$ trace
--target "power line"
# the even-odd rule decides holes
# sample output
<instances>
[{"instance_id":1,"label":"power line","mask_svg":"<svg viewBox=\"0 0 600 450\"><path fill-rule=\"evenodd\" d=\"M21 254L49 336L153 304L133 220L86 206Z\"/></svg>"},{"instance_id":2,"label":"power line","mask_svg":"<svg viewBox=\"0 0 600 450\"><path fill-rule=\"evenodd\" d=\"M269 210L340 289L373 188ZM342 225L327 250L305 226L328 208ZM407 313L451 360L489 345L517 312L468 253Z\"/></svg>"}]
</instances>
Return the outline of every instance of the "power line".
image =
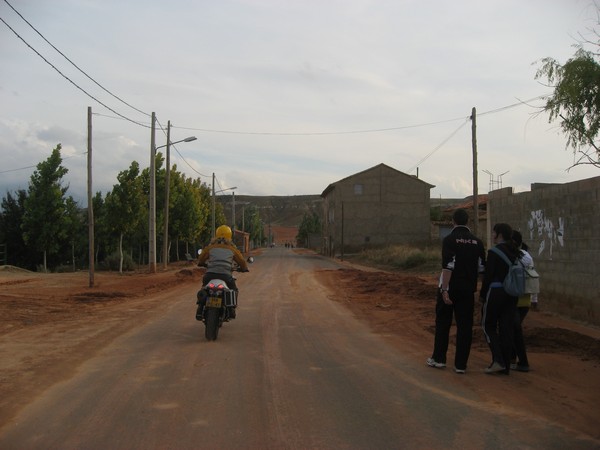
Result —
<instances>
[{"instance_id":1,"label":"power line","mask_svg":"<svg viewBox=\"0 0 600 450\"><path fill-rule=\"evenodd\" d=\"M266 135L289 136L315 136L334 135L357 134L373 133L395 131L436 125L464 120L464 117L456 118L424 123L384 128L357 130L322 132L260 132L212 129L188 127L172 127L179 129L212 133L251 135ZM543 99L545 96L538 96L527 100L523 101L478 114L479 116L497 113L512 108L525 105L529 102L534 100Z\"/></svg>"},{"instance_id":2,"label":"power line","mask_svg":"<svg viewBox=\"0 0 600 450\"><path fill-rule=\"evenodd\" d=\"M211 129L187 127L172 127L179 129L212 133L230 134L251 135L265 135L288 136L318 136L333 135L356 134L375 133L380 132L395 131L434 125L461 120L463 120L463 116L462 118L457 118L421 124L375 129L356 130L344 131L320 132L250 132L246 131L224 130Z\"/></svg>"},{"instance_id":3,"label":"power line","mask_svg":"<svg viewBox=\"0 0 600 450\"><path fill-rule=\"evenodd\" d=\"M182 155L174 144L171 144L170 147L172 147L180 157L192 171L201 176L209 179L209 175L206 175L201 173L194 168ZM158 123L160 128L166 136L166 132L164 128L160 122L157 117L157 119L156 119ZM170 128L173 128L172 124Z\"/></svg>"},{"instance_id":4,"label":"power line","mask_svg":"<svg viewBox=\"0 0 600 450\"><path fill-rule=\"evenodd\" d=\"M172 126L173 130L174 129L212 133L250 135L279 136L319 136L334 135L359 134L383 132L417 128L465 120L463 115L463 117L423 123L385 128L358 130L323 132L255 132L249 131L227 130L209 129L196 127ZM477 114L480 116L498 113L516 107L525 105L529 102L543 98L546 96L537 96L528 100L522 101L488 111ZM121 118L99 113L92 113L95 115L115 119Z\"/></svg>"},{"instance_id":5,"label":"power line","mask_svg":"<svg viewBox=\"0 0 600 450\"><path fill-rule=\"evenodd\" d=\"M7 5L26 23L47 43L70 63L85 76L103 90L113 97L136 111L141 113L147 116L151 116L151 115L133 106L116 95L107 89L90 76L78 66L62 52L50 42L28 21L6 0L4 0Z\"/></svg>"},{"instance_id":6,"label":"power line","mask_svg":"<svg viewBox=\"0 0 600 450\"><path fill-rule=\"evenodd\" d=\"M519 100L518 102L513 104L502 107L492 110L476 114L479 116L497 113L500 112L516 107L526 105L526 107L529 102L536 100L543 99L547 96L543 95L542 95L523 101Z\"/></svg>"},{"instance_id":7,"label":"power line","mask_svg":"<svg viewBox=\"0 0 600 450\"><path fill-rule=\"evenodd\" d=\"M406 172L410 173L422 163L430 157L436 152L456 134L461 128L465 126L465 124L471 119L467 118L463 123L446 138L435 148L428 154L420 160Z\"/></svg>"},{"instance_id":8,"label":"power line","mask_svg":"<svg viewBox=\"0 0 600 450\"><path fill-rule=\"evenodd\" d=\"M122 118L135 124L144 127L149 128L149 127L139 122L129 118L119 113L86 91L78 85L72 80L63 73L35 49L10 26L4 19L0 17L0 21L2 21L17 37L43 60L64 78L68 81L79 90L87 96L110 111Z\"/></svg>"},{"instance_id":9,"label":"power line","mask_svg":"<svg viewBox=\"0 0 600 450\"><path fill-rule=\"evenodd\" d=\"M33 168L38 168L36 167L40 164L39 163L37 164L28 166L0 171L0 174L10 173ZM70 156L62 157L62 154L61 157L62 161L64 161L73 157L87 154L87 150L86 152L78 153L74 154Z\"/></svg>"}]
</instances>

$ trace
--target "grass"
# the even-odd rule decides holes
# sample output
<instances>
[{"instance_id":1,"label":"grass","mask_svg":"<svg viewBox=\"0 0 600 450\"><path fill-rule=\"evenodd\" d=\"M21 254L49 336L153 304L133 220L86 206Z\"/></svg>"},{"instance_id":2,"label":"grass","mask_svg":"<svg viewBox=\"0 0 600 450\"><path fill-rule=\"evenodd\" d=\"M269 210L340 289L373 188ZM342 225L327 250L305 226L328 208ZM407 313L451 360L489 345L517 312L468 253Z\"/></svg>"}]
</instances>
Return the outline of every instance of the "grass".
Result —
<instances>
[{"instance_id":1,"label":"grass","mask_svg":"<svg viewBox=\"0 0 600 450\"><path fill-rule=\"evenodd\" d=\"M395 245L381 248L366 249L360 252L354 259L370 265L395 269L414 271L437 271L440 265L440 260L441 256L440 249L431 247L423 248L418 248L405 245Z\"/></svg>"}]
</instances>

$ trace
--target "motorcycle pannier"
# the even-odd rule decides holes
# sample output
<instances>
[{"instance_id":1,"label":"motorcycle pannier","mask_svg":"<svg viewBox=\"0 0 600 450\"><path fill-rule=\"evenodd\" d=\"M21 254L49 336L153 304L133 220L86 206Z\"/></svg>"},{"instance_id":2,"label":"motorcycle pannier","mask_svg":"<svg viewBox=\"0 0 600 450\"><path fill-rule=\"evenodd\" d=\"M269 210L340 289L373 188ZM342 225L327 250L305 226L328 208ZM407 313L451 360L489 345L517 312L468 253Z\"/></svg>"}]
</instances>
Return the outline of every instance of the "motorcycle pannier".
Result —
<instances>
[{"instance_id":1,"label":"motorcycle pannier","mask_svg":"<svg viewBox=\"0 0 600 450\"><path fill-rule=\"evenodd\" d=\"M225 306L228 307L233 307L237 306L237 291L231 290L230 291L226 291L224 296Z\"/></svg>"}]
</instances>

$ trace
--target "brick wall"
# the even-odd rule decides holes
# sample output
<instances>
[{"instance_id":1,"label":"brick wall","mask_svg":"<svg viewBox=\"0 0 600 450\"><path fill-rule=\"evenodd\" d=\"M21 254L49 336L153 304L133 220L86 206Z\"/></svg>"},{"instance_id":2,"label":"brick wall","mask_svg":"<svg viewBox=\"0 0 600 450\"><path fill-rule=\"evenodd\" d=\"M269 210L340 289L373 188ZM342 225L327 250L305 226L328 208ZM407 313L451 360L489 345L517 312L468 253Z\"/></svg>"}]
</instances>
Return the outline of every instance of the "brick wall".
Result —
<instances>
[{"instance_id":1,"label":"brick wall","mask_svg":"<svg viewBox=\"0 0 600 450\"><path fill-rule=\"evenodd\" d=\"M514 194L511 187L490 192L488 206L487 247L492 245L490 241L491 230L495 223L505 222L521 232L532 256L537 270L540 274L540 288L539 301L540 308L600 326L600 176L561 185L533 184L531 191Z\"/></svg>"}]
</instances>

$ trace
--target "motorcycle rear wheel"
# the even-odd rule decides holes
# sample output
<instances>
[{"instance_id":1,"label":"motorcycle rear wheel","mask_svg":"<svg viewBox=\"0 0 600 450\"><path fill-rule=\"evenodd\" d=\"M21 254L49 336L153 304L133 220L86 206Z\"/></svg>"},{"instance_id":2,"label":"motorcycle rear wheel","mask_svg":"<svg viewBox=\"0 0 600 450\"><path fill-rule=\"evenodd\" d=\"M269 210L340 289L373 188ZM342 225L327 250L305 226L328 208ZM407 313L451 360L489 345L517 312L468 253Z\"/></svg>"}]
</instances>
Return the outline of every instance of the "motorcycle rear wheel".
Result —
<instances>
[{"instance_id":1,"label":"motorcycle rear wheel","mask_svg":"<svg viewBox=\"0 0 600 450\"><path fill-rule=\"evenodd\" d=\"M206 314L205 325L205 336L208 341L216 340L218 336L219 328L219 320L220 310L216 308L207 308Z\"/></svg>"}]
</instances>

